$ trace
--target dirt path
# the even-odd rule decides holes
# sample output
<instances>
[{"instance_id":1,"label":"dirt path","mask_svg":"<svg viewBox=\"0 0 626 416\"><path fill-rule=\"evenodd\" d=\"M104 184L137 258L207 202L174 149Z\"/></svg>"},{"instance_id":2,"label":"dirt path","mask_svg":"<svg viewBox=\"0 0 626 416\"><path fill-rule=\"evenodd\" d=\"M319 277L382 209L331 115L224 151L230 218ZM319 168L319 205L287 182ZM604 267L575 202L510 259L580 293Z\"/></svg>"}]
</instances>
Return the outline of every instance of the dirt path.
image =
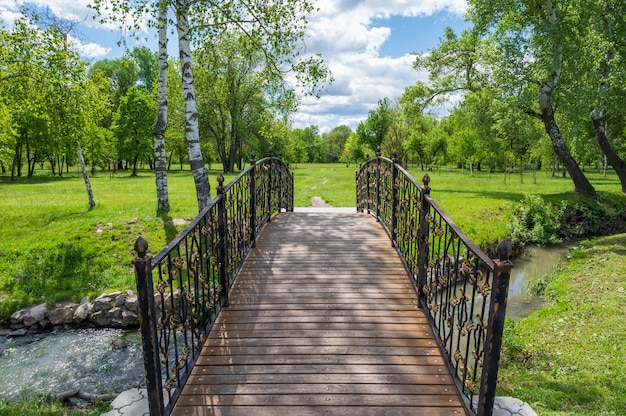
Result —
<instances>
[{"instance_id":1,"label":"dirt path","mask_svg":"<svg viewBox=\"0 0 626 416\"><path fill-rule=\"evenodd\" d=\"M322 198L318 196L315 196L311 198L312 207L327 208L332 207L332 206L326 203Z\"/></svg>"}]
</instances>

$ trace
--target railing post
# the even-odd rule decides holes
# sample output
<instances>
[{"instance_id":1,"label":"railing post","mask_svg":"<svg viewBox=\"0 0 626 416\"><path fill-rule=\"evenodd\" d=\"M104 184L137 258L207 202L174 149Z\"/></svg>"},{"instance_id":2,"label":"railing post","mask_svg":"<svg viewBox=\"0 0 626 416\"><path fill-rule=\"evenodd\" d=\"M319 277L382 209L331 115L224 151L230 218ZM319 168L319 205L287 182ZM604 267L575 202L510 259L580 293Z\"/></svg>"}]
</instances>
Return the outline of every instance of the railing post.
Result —
<instances>
[{"instance_id":1,"label":"railing post","mask_svg":"<svg viewBox=\"0 0 626 416\"><path fill-rule=\"evenodd\" d=\"M158 341L156 321L156 309L154 299L154 291L151 267L151 257L146 255L148 244L144 238L140 237L136 240L134 248L138 255L133 261L136 275L140 323L144 363L149 410L151 416L164 416L164 401L160 363L158 348Z\"/></svg>"},{"instance_id":2,"label":"railing post","mask_svg":"<svg viewBox=\"0 0 626 416\"><path fill-rule=\"evenodd\" d=\"M218 253L219 275L221 289L220 297L221 305L227 308L228 304L229 280L227 274L227 256L226 252L227 244L226 219L225 199L224 176L220 173L217 178L218 184L217 191L218 225L218 233L219 237L218 244Z\"/></svg>"},{"instance_id":3,"label":"railing post","mask_svg":"<svg viewBox=\"0 0 626 416\"><path fill-rule=\"evenodd\" d=\"M423 184L421 195L421 205L419 217L418 234L418 291L420 298L426 295L423 289L427 285L429 250L429 226L428 222L430 207L427 197L430 193L430 189L429 185L430 179L429 175L425 174L422 180Z\"/></svg>"},{"instance_id":4,"label":"railing post","mask_svg":"<svg viewBox=\"0 0 626 416\"><path fill-rule=\"evenodd\" d=\"M250 164L252 168L250 171L250 213L249 224L251 235L251 246L255 248L256 240L256 178L256 153L253 151L251 154Z\"/></svg>"},{"instance_id":5,"label":"railing post","mask_svg":"<svg viewBox=\"0 0 626 416\"><path fill-rule=\"evenodd\" d=\"M366 208L367 214L371 214L370 207L370 202L371 198L370 191L370 183L369 158L370 160L369 154L366 154L366 189Z\"/></svg>"},{"instance_id":6,"label":"railing post","mask_svg":"<svg viewBox=\"0 0 626 416\"><path fill-rule=\"evenodd\" d=\"M508 260L511 254L511 244L507 241L502 241L497 249L499 260L494 260L495 266L489 312L489 317L485 345L485 349L478 405L478 416L491 416L493 412L499 364L505 320L510 274L513 264Z\"/></svg>"},{"instance_id":7,"label":"railing post","mask_svg":"<svg viewBox=\"0 0 626 416\"><path fill-rule=\"evenodd\" d=\"M279 154L280 165L279 163L279 190L278 195L279 199L278 202L278 207L279 213L282 209L283 199L284 184L283 183L283 159L282 161L283 155L281 151Z\"/></svg>"},{"instance_id":8,"label":"railing post","mask_svg":"<svg viewBox=\"0 0 626 416\"><path fill-rule=\"evenodd\" d=\"M396 240L397 219L398 199L398 188L396 183L398 176L398 170L397 166L398 162L398 152L394 150L393 157L392 180L392 206L391 229L391 239L392 247L394 247Z\"/></svg>"},{"instance_id":9,"label":"railing post","mask_svg":"<svg viewBox=\"0 0 626 416\"><path fill-rule=\"evenodd\" d=\"M376 164L376 203L377 217L377 221L380 221L381 214L380 205L380 171L381 159L380 161L381 155L381 150L380 145L376 150L376 157L377 161Z\"/></svg>"},{"instance_id":10,"label":"railing post","mask_svg":"<svg viewBox=\"0 0 626 416\"><path fill-rule=\"evenodd\" d=\"M272 170L273 160L273 149L270 145L269 150L269 169L268 176L267 199L267 222L271 222L271 211L272 213L271 204L272 182Z\"/></svg>"}]
</instances>

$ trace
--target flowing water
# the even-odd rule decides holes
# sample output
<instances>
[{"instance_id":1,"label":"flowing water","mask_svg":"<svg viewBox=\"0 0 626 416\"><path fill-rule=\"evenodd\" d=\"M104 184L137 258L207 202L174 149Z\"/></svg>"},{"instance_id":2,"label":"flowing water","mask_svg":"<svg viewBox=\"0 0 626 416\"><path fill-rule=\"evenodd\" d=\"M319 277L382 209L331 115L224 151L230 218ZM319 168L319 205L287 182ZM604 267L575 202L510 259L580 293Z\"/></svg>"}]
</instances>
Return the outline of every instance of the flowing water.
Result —
<instances>
[{"instance_id":1,"label":"flowing water","mask_svg":"<svg viewBox=\"0 0 626 416\"><path fill-rule=\"evenodd\" d=\"M521 255L513 260L514 266L511 272L511 276L507 306L506 315L513 320L518 320L524 317L541 306L541 299L531 296L528 292L529 284L536 280L553 271L558 267L570 247L567 245L559 245L550 247L536 246L526 247Z\"/></svg>"},{"instance_id":2,"label":"flowing water","mask_svg":"<svg viewBox=\"0 0 626 416\"><path fill-rule=\"evenodd\" d=\"M136 332L127 332L111 329L85 329L83 330L60 330L49 333L13 338L0 337L0 401L14 402L40 394L54 394L77 389L90 393L98 394L119 392L143 383L143 364L140 335ZM129 347L118 350L112 349L112 341L119 337L125 337L130 343Z\"/></svg>"}]
</instances>

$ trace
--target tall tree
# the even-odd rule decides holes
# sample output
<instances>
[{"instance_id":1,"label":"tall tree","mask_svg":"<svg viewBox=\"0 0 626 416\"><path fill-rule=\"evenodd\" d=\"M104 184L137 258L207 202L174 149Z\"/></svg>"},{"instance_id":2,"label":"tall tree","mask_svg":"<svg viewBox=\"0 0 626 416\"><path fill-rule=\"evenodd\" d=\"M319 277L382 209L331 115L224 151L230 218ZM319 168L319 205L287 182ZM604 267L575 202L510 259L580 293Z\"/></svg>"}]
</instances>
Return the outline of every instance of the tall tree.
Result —
<instances>
[{"instance_id":1,"label":"tall tree","mask_svg":"<svg viewBox=\"0 0 626 416\"><path fill-rule=\"evenodd\" d=\"M168 73L167 28L167 2L164 0L159 0L159 6L158 29L158 43L159 47L158 56L158 109L156 122L153 126L155 166L155 179L157 195L157 209L160 211L168 211L170 210L167 176L166 146L165 136L167 125L168 103L167 95ZM146 79L150 79L150 75L146 75Z\"/></svg>"},{"instance_id":2,"label":"tall tree","mask_svg":"<svg viewBox=\"0 0 626 416\"><path fill-rule=\"evenodd\" d=\"M573 181L576 193L586 197L597 197L596 191L584 174L569 150L556 117L556 111L553 102L558 95L564 64L571 54L581 52L569 47L568 38L576 29L571 18L572 8L571 1L539 0L504 1L496 0L469 0L469 16L479 33L492 35L498 52L496 62L492 62L491 68L496 72L496 78L502 88L508 88L507 95L518 94L524 102L526 113L540 120L552 142L552 147ZM529 105L528 94L534 94L534 105Z\"/></svg>"},{"instance_id":3,"label":"tall tree","mask_svg":"<svg viewBox=\"0 0 626 416\"><path fill-rule=\"evenodd\" d=\"M348 139L352 134L352 130L348 126L344 125L340 125L332 130L327 134L327 162L333 163L337 162L341 159L346 143Z\"/></svg>"},{"instance_id":4,"label":"tall tree","mask_svg":"<svg viewBox=\"0 0 626 416\"><path fill-rule=\"evenodd\" d=\"M608 163L612 165L621 182L622 192L626 193L626 163L614 148L609 137L607 126L607 109L610 104L613 109L622 108L626 104L623 99L626 89L622 82L616 81L626 75L626 71L623 67L622 56L621 52L626 52L624 45L626 34L624 27L626 23L625 16L626 11L622 1L603 0L605 1L587 3L587 12L582 15L589 19L579 26L583 30L582 37L583 41L595 39L588 50L598 50L598 56L595 61L595 82L591 82L591 86L597 86L593 109L590 114L598 143L601 149L607 157ZM616 101L613 97L620 97Z\"/></svg>"},{"instance_id":5,"label":"tall tree","mask_svg":"<svg viewBox=\"0 0 626 416\"><path fill-rule=\"evenodd\" d=\"M145 160L154 154L152 135L152 128L156 115L156 106L152 95L143 88L133 86L129 88L126 95L122 98L117 111L114 115L112 129L117 137L118 143L118 152L120 157L132 163L132 171L131 176L137 176L138 161Z\"/></svg>"},{"instance_id":6,"label":"tall tree","mask_svg":"<svg viewBox=\"0 0 626 416\"><path fill-rule=\"evenodd\" d=\"M357 126L356 133L359 139L360 144L366 145L374 152L382 143L392 123L393 117L391 107L391 103L387 97L378 102L376 108L369 111L368 118Z\"/></svg>"}]
</instances>

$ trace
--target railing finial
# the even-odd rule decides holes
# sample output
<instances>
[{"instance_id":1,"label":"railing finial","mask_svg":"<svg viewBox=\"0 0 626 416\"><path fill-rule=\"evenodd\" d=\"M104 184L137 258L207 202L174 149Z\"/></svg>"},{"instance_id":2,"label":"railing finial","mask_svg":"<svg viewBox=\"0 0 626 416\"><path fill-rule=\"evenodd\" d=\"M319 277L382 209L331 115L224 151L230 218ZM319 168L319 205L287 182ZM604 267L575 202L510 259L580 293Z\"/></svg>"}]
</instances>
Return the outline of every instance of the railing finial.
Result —
<instances>
[{"instance_id":1,"label":"railing finial","mask_svg":"<svg viewBox=\"0 0 626 416\"><path fill-rule=\"evenodd\" d=\"M148 246L148 244L146 240L141 236L139 236L136 241L134 245L134 249L136 252L138 257L143 258L141 259L145 258L147 252Z\"/></svg>"},{"instance_id":2,"label":"railing finial","mask_svg":"<svg viewBox=\"0 0 626 416\"><path fill-rule=\"evenodd\" d=\"M379 145L376 150L376 155L377 157L381 157L381 148Z\"/></svg>"},{"instance_id":3,"label":"railing finial","mask_svg":"<svg viewBox=\"0 0 626 416\"><path fill-rule=\"evenodd\" d=\"M430 181L430 176L427 174L425 174L422 180L424 193L428 195L429 194L431 189L429 185Z\"/></svg>"},{"instance_id":4,"label":"railing finial","mask_svg":"<svg viewBox=\"0 0 626 416\"><path fill-rule=\"evenodd\" d=\"M512 252L512 246L510 242L506 240L502 240L497 247L496 252L498 256L499 260L505 261L510 259Z\"/></svg>"},{"instance_id":5,"label":"railing finial","mask_svg":"<svg viewBox=\"0 0 626 416\"><path fill-rule=\"evenodd\" d=\"M273 148L271 145L268 150L269 150L269 157L271 158L273 155Z\"/></svg>"},{"instance_id":6,"label":"railing finial","mask_svg":"<svg viewBox=\"0 0 626 416\"><path fill-rule=\"evenodd\" d=\"M253 151L251 153L250 165L252 166L256 165L256 153L257 152Z\"/></svg>"}]
</instances>

